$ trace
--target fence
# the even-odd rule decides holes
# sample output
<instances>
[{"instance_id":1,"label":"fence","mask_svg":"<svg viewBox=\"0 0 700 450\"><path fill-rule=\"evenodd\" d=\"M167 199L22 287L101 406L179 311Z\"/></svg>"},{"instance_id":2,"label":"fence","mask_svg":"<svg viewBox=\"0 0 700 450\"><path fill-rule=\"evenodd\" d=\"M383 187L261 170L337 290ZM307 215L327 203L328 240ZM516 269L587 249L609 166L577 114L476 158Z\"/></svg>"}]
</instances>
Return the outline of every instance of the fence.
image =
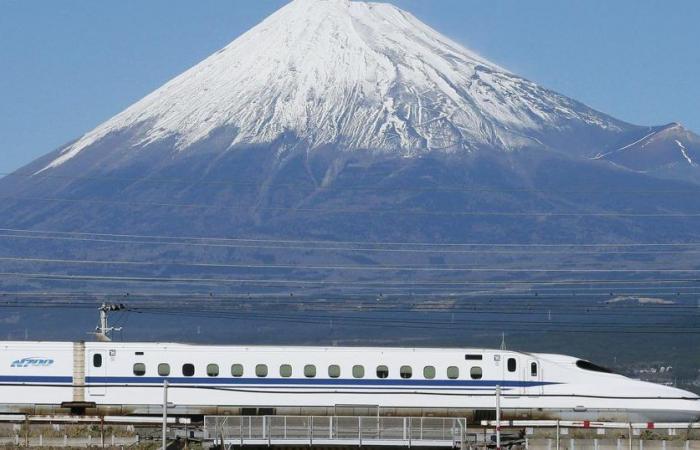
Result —
<instances>
[{"instance_id":1,"label":"fence","mask_svg":"<svg viewBox=\"0 0 700 450\"><path fill-rule=\"evenodd\" d=\"M515 420L513 421L481 421L483 436L491 436L489 441L493 441L492 433L498 425L503 432L511 429L520 430L523 437L517 441L526 449L559 450L700 450L700 443L697 439L700 432L700 423L635 423L551 420ZM507 440L503 447L507 446Z\"/></svg>"},{"instance_id":2,"label":"fence","mask_svg":"<svg viewBox=\"0 0 700 450\"><path fill-rule=\"evenodd\" d=\"M204 424L204 439L228 445L343 445L361 446L363 445L460 447L466 440L466 420L460 418L381 417L300 416L206 416Z\"/></svg>"}]
</instances>

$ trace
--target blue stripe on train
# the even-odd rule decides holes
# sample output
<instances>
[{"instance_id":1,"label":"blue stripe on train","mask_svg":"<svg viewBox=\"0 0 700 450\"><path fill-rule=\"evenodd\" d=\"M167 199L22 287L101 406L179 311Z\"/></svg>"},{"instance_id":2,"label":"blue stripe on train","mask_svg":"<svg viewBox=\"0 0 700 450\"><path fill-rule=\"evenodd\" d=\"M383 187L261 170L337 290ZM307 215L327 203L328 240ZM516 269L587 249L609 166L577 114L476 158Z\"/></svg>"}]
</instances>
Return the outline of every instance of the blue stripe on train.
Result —
<instances>
[{"instance_id":1,"label":"blue stripe on train","mask_svg":"<svg viewBox=\"0 0 700 450\"><path fill-rule=\"evenodd\" d=\"M73 379L71 376L28 376L24 375L20 376L10 376L2 375L0 378L0 383L71 383L72 385Z\"/></svg>"},{"instance_id":2,"label":"blue stripe on train","mask_svg":"<svg viewBox=\"0 0 700 450\"><path fill-rule=\"evenodd\" d=\"M89 383L161 384L166 380L172 384L225 385L244 385L248 387L265 386L278 386L301 387L333 386L349 388L361 387L398 388L410 387L415 388L475 388L494 389L498 385L504 388L523 387L536 387L560 383L546 382L516 381L502 380L420 380L334 379L254 378L184 377L117 377L111 376L102 377L89 376L85 379Z\"/></svg>"}]
</instances>

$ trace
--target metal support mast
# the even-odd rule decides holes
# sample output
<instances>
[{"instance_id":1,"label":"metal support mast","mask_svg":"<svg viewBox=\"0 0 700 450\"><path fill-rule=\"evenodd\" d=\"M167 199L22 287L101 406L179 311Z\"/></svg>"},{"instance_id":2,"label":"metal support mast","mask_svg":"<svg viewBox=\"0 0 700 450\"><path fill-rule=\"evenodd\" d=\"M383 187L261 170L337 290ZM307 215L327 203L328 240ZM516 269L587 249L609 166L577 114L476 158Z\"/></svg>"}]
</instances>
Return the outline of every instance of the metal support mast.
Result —
<instances>
[{"instance_id":1,"label":"metal support mast","mask_svg":"<svg viewBox=\"0 0 700 450\"><path fill-rule=\"evenodd\" d=\"M499 384L496 387L496 450L501 450L501 388Z\"/></svg>"},{"instance_id":2,"label":"metal support mast","mask_svg":"<svg viewBox=\"0 0 700 450\"><path fill-rule=\"evenodd\" d=\"M123 304L111 304L103 303L99 308L99 322L93 333L98 341L108 342L112 340L110 336L113 331L119 331L123 329L120 327L110 327L108 324L108 313L111 312L126 310L126 306Z\"/></svg>"},{"instance_id":3,"label":"metal support mast","mask_svg":"<svg viewBox=\"0 0 700 450\"><path fill-rule=\"evenodd\" d=\"M168 382L166 379L163 383L163 400L162 435L162 450L166 450L167 444L167 419L168 397Z\"/></svg>"}]
</instances>

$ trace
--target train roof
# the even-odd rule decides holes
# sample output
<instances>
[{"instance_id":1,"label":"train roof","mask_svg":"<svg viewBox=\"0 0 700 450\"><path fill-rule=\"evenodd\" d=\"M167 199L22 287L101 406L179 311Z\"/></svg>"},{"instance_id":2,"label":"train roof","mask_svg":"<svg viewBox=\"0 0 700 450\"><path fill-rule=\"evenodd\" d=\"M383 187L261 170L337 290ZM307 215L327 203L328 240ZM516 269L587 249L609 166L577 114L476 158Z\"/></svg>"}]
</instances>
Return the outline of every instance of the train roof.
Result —
<instances>
[{"instance_id":1,"label":"train roof","mask_svg":"<svg viewBox=\"0 0 700 450\"><path fill-rule=\"evenodd\" d=\"M514 350L503 350L491 348L471 347L411 347L389 346L321 346L299 345L270 345L248 344L210 344L171 342L146 342L142 341L128 342L115 342L85 341L86 345L96 348L142 348L161 349L167 347L174 347L182 349L190 348L220 350L261 351L349 351L353 352L362 351L424 352L435 353L451 353L455 352L466 353L509 353L532 354ZM76 342L68 341L0 341L0 345L5 346L31 347L36 346L71 346Z\"/></svg>"}]
</instances>

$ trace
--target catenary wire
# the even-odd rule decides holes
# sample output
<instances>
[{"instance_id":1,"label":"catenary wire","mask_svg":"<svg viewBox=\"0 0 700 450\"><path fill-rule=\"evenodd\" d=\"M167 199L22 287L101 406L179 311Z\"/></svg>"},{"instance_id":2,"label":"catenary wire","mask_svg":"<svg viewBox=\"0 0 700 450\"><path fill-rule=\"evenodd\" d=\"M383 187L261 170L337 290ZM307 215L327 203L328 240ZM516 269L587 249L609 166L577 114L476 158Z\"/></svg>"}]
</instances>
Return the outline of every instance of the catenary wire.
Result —
<instances>
[{"instance_id":1,"label":"catenary wire","mask_svg":"<svg viewBox=\"0 0 700 450\"><path fill-rule=\"evenodd\" d=\"M148 266L156 266L160 267L167 266L225 268L252 269L276 269L327 271L396 271L457 272L487 272L510 273L699 273L700 269L689 269L667 268L659 269L637 268L632 269L606 268L595 269L589 268L535 268L525 269L521 268L483 267L476 266L468 267L415 266L395 265L316 265L294 264L237 264L215 263L192 263L165 261L161 262L146 261L100 260L91 259L87 260L69 259L20 257L0 256L0 261L28 262L37 263L53 263L70 264Z\"/></svg>"},{"instance_id":2,"label":"catenary wire","mask_svg":"<svg viewBox=\"0 0 700 450\"><path fill-rule=\"evenodd\" d=\"M60 274L9 272L0 272L0 277L35 278L46 279L86 281L114 281L146 283L146 282L179 283L220 283L224 284L233 283L305 285L305 284L332 285L346 286L350 285L371 286L397 286L401 287L410 286L445 285L449 286L504 284L521 284L525 283L530 285L598 283L615 284L638 283L634 280L547 280L517 280L513 281L507 280L496 280L424 281L369 281L353 280L343 281L337 280L271 279L235 278L203 278L181 277L151 277L92 275L74 275ZM653 281L657 283L700 282L699 278L686 278L682 279L660 279Z\"/></svg>"},{"instance_id":3,"label":"catenary wire","mask_svg":"<svg viewBox=\"0 0 700 450\"><path fill-rule=\"evenodd\" d=\"M78 236L89 236L144 239L195 241L240 242L290 244L350 245L393 246L440 247L524 247L528 248L549 247L564 248L573 247L595 248L618 247L677 247L700 246L700 242L639 243L624 242L616 243L502 243L432 243L404 241L353 241L331 240L291 239L259 238L188 236L157 235L149 234L105 233L97 232L25 229L15 228L0 228L0 232L6 232L36 234L52 234Z\"/></svg>"},{"instance_id":4,"label":"catenary wire","mask_svg":"<svg viewBox=\"0 0 700 450\"><path fill-rule=\"evenodd\" d=\"M602 194L608 196L614 194L698 194L700 190L694 189L634 189L612 190L559 190L526 188L522 187L502 188L488 188L466 185L450 187L433 187L425 188L403 187L394 187L378 185L364 186L327 186L313 185L314 189L319 190L369 191L378 189L405 192L483 192L506 193L549 193L554 192L562 194ZM212 185L222 185L246 187L258 187L260 183L225 180L215 180L183 178L165 178L114 176L82 176L10 172L0 172L0 176L30 178L38 180L51 179L74 180L121 181L153 183L161 184ZM299 187L299 183L280 183L273 186L282 188L293 187Z\"/></svg>"},{"instance_id":5,"label":"catenary wire","mask_svg":"<svg viewBox=\"0 0 700 450\"><path fill-rule=\"evenodd\" d=\"M412 249L398 248L391 249L370 247L360 248L338 247L317 247L282 245L263 245L259 244L251 245L241 243L225 244L202 242L142 241L122 239L93 238L65 236L47 236L4 234L0 234L0 238L11 239L80 242L92 242L114 244L160 246L219 248L277 249L286 250L352 252L399 253L434 254L486 254L490 251L478 250L428 249L422 248ZM592 252L583 254L603 255L613 253L624 254L650 254L661 253L663 252ZM529 249L524 252L534 254L539 253ZM653 246L666 245L677 245L675 244L648 244ZM679 252L675 250L662 253L675 254ZM683 251L683 253L700 253L700 251ZM566 254L570 252L563 251L555 253ZM503 253L510 254L514 252L506 251ZM544 254L550 254L550 252L538 252ZM489 253L498 253L496 250ZM515 253L524 253L520 251Z\"/></svg>"},{"instance_id":6,"label":"catenary wire","mask_svg":"<svg viewBox=\"0 0 700 450\"><path fill-rule=\"evenodd\" d=\"M323 208L295 207L263 207L259 206L245 207L235 207L231 205L221 204L175 203L94 199L74 199L55 197L37 197L3 196L0 199L23 201L33 201L116 205L185 208L215 208L219 210L226 209L237 210L243 208L262 211L288 211L306 213L361 214L425 215L430 216L466 216L503 217L621 217L700 218L700 212L682 213L643 213L621 212L562 212L540 211L509 212L495 211L423 211L412 209L395 210L379 209L362 209L340 208L333 209Z\"/></svg>"}]
</instances>

